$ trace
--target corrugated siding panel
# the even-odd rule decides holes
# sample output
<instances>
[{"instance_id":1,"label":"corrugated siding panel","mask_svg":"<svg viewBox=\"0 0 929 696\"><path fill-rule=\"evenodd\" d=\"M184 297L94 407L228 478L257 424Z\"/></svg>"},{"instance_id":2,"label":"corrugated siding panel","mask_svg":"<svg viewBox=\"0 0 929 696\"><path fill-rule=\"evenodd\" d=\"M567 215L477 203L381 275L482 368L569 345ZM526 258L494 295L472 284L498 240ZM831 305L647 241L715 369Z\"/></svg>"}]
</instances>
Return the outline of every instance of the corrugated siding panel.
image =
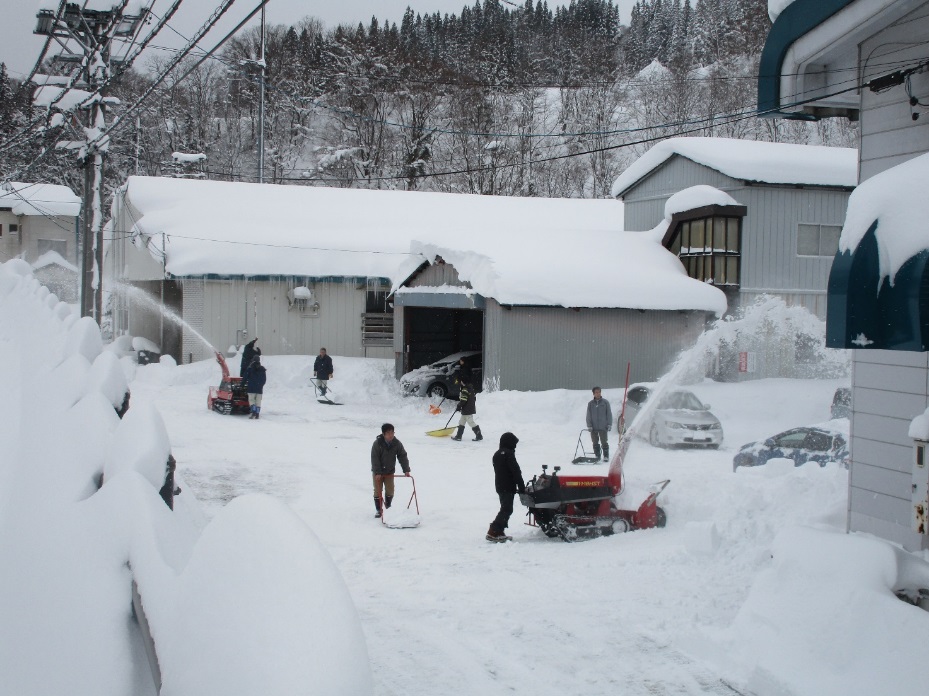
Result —
<instances>
[{"instance_id":1,"label":"corrugated siding panel","mask_svg":"<svg viewBox=\"0 0 929 696\"><path fill-rule=\"evenodd\" d=\"M247 329L249 338L258 337L263 353L270 355L288 354L315 355L322 346L335 356L363 357L365 353L361 341L362 316L366 306L366 285L362 282L283 280L251 281L237 280L207 280L204 284L203 333L215 346L224 348L235 343L238 331ZM317 313L290 307L286 292L297 285L308 285L320 307ZM378 349L368 349L368 357L393 357L391 346Z\"/></svg>"},{"instance_id":2,"label":"corrugated siding panel","mask_svg":"<svg viewBox=\"0 0 929 696\"><path fill-rule=\"evenodd\" d=\"M499 389L538 390L558 388L585 389L597 385L608 389L624 385L627 362L631 362L631 381L648 381L657 379L666 371L681 350L692 345L703 328L705 319L702 313L670 311L639 312L634 310L539 308L518 307L508 310L489 310L485 316L485 342L490 339L497 343L496 355L487 355L487 376L499 377Z\"/></svg>"},{"instance_id":3,"label":"corrugated siding panel","mask_svg":"<svg viewBox=\"0 0 929 696\"><path fill-rule=\"evenodd\" d=\"M624 209L624 230L642 231L651 229L664 219L664 204L670 196L680 191L695 185L709 185L728 192L741 186L741 182L731 178L714 169L696 163L691 160L675 155L627 192L623 197Z\"/></svg>"},{"instance_id":4,"label":"corrugated siding panel","mask_svg":"<svg viewBox=\"0 0 929 696\"><path fill-rule=\"evenodd\" d=\"M910 421L929 407L929 354L897 351L877 351L855 350L854 354L852 381L853 397L849 507L849 530L873 533L901 544L912 550L929 548L929 537L917 535L911 530L913 442L908 435Z\"/></svg>"},{"instance_id":5,"label":"corrugated siding panel","mask_svg":"<svg viewBox=\"0 0 929 696\"><path fill-rule=\"evenodd\" d=\"M860 120L861 135L860 172L862 181L880 172L926 152L929 141L929 119L921 107L915 109L924 112L921 119L914 121L904 86L900 85L879 93L862 90ZM929 35L929 5L924 4L913 12L861 44L859 55L868 57L862 68L862 81L886 73L888 60L902 67L910 63L916 64L925 58L925 37ZM924 101L929 94L929 74L923 73L911 76L910 82L914 96Z\"/></svg>"},{"instance_id":6,"label":"corrugated siding panel","mask_svg":"<svg viewBox=\"0 0 929 696\"><path fill-rule=\"evenodd\" d=\"M183 327L182 338L182 354L184 362L194 362L213 358L212 350L202 339L190 330L191 329L202 335L203 329L204 303L204 282L200 280L189 279L182 281L183 305L183 316L187 326ZM226 346L218 346L217 349L221 351L225 350Z\"/></svg>"}]
</instances>

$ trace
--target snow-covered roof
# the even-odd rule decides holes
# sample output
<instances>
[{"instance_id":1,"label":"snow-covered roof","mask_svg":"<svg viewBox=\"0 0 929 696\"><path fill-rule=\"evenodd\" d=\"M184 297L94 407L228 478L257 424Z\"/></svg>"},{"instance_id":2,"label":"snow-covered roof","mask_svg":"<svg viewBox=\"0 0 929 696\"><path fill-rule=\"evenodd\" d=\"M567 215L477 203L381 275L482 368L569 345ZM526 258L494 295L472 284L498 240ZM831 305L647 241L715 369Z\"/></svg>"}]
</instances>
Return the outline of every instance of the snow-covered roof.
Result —
<instances>
[{"instance_id":1,"label":"snow-covered roof","mask_svg":"<svg viewBox=\"0 0 929 696\"><path fill-rule=\"evenodd\" d=\"M0 208L10 207L15 215L37 216L44 215L77 217L80 213L81 207L81 200L68 187L61 185L33 183L10 182L0 188Z\"/></svg>"},{"instance_id":2,"label":"snow-covered roof","mask_svg":"<svg viewBox=\"0 0 929 696\"><path fill-rule=\"evenodd\" d=\"M929 154L924 154L865 180L850 196L845 221L839 243L839 252L854 252L870 227L876 223L875 234L878 249L880 278L888 277L892 284L898 270L908 259L929 248L929 234L924 223L929 217L929 198L925 195L929 187Z\"/></svg>"},{"instance_id":3,"label":"snow-covered roof","mask_svg":"<svg viewBox=\"0 0 929 696\"><path fill-rule=\"evenodd\" d=\"M721 172L735 179L774 184L791 184L854 187L857 183L858 162L856 149L766 142L723 138L679 137L661 141L628 167L615 181L612 188L612 196L619 196L673 156L678 155Z\"/></svg>"},{"instance_id":4,"label":"snow-covered roof","mask_svg":"<svg viewBox=\"0 0 929 696\"><path fill-rule=\"evenodd\" d=\"M456 194L266 185L178 179L131 177L127 183L127 199L137 213L134 231L147 235L166 234L166 271L177 276L208 275L289 275L315 277L383 277L397 286L423 263L441 255L476 292L505 304L536 304L562 306L693 309L722 313L726 306L722 292L688 278L676 257L660 246L660 237L622 231L622 207L614 200L592 200L498 197Z\"/></svg>"}]
</instances>

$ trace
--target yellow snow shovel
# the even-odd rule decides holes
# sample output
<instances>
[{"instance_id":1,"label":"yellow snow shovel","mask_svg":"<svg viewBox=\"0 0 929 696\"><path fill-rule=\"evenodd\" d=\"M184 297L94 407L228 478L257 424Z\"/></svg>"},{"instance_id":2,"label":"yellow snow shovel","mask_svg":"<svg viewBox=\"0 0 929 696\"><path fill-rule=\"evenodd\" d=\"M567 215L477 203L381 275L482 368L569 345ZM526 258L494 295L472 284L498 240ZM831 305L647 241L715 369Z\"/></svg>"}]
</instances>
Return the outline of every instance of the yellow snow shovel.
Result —
<instances>
[{"instance_id":1,"label":"yellow snow shovel","mask_svg":"<svg viewBox=\"0 0 929 696\"><path fill-rule=\"evenodd\" d=\"M449 435L455 431L457 427L448 427L448 425L454 416L457 411L454 411L451 415L449 419L444 428L430 431L426 431L426 435L436 437L444 437Z\"/></svg>"}]
</instances>

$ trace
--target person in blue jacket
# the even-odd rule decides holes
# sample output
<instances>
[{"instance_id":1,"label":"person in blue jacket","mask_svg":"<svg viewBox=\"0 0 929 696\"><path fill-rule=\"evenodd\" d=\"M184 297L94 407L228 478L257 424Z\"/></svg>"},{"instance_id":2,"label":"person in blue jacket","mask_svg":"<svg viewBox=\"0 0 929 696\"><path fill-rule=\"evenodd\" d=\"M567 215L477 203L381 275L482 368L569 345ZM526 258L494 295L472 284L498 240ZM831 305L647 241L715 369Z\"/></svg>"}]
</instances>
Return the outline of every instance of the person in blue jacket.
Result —
<instances>
[{"instance_id":1,"label":"person in blue jacket","mask_svg":"<svg viewBox=\"0 0 929 696\"><path fill-rule=\"evenodd\" d=\"M260 362L261 349L256 349L256 353L246 371L244 378L251 412L249 418L257 420L260 416L261 405L264 386L266 382L266 369Z\"/></svg>"}]
</instances>

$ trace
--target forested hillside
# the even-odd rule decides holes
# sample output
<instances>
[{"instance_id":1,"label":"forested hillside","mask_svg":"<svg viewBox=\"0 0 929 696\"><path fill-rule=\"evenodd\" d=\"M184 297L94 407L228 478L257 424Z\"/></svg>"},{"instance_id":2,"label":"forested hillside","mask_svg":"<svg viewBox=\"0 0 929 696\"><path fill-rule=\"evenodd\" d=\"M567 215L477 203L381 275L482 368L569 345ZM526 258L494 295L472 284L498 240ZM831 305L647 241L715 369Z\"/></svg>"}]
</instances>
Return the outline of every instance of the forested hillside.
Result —
<instances>
[{"instance_id":1,"label":"forested hillside","mask_svg":"<svg viewBox=\"0 0 929 696\"><path fill-rule=\"evenodd\" d=\"M849 124L838 120L814 124L763 119L754 116L758 57L770 24L766 0L638 0L630 17L621 17L612 0L577 0L553 9L545 2L480 0L453 15L418 15L408 9L403 16L326 29L310 16L296 26L272 26L266 36L265 180L276 183L431 190L502 195L605 197L615 176L659 138L687 134L848 146L856 140ZM114 135L105 171L108 191L134 173L251 181L257 179L259 115L259 31L255 29L235 38L182 82L183 65L149 98L144 109ZM73 153L54 149L55 142L76 138L66 127L49 128L24 144L0 150L0 170L15 179L55 181L82 191L82 176ZM36 117L29 104L31 91L16 84L0 68L0 144ZM129 105L150 83L168 56L126 74L110 93ZM174 152L206 155L200 163L173 164Z\"/></svg>"}]
</instances>

